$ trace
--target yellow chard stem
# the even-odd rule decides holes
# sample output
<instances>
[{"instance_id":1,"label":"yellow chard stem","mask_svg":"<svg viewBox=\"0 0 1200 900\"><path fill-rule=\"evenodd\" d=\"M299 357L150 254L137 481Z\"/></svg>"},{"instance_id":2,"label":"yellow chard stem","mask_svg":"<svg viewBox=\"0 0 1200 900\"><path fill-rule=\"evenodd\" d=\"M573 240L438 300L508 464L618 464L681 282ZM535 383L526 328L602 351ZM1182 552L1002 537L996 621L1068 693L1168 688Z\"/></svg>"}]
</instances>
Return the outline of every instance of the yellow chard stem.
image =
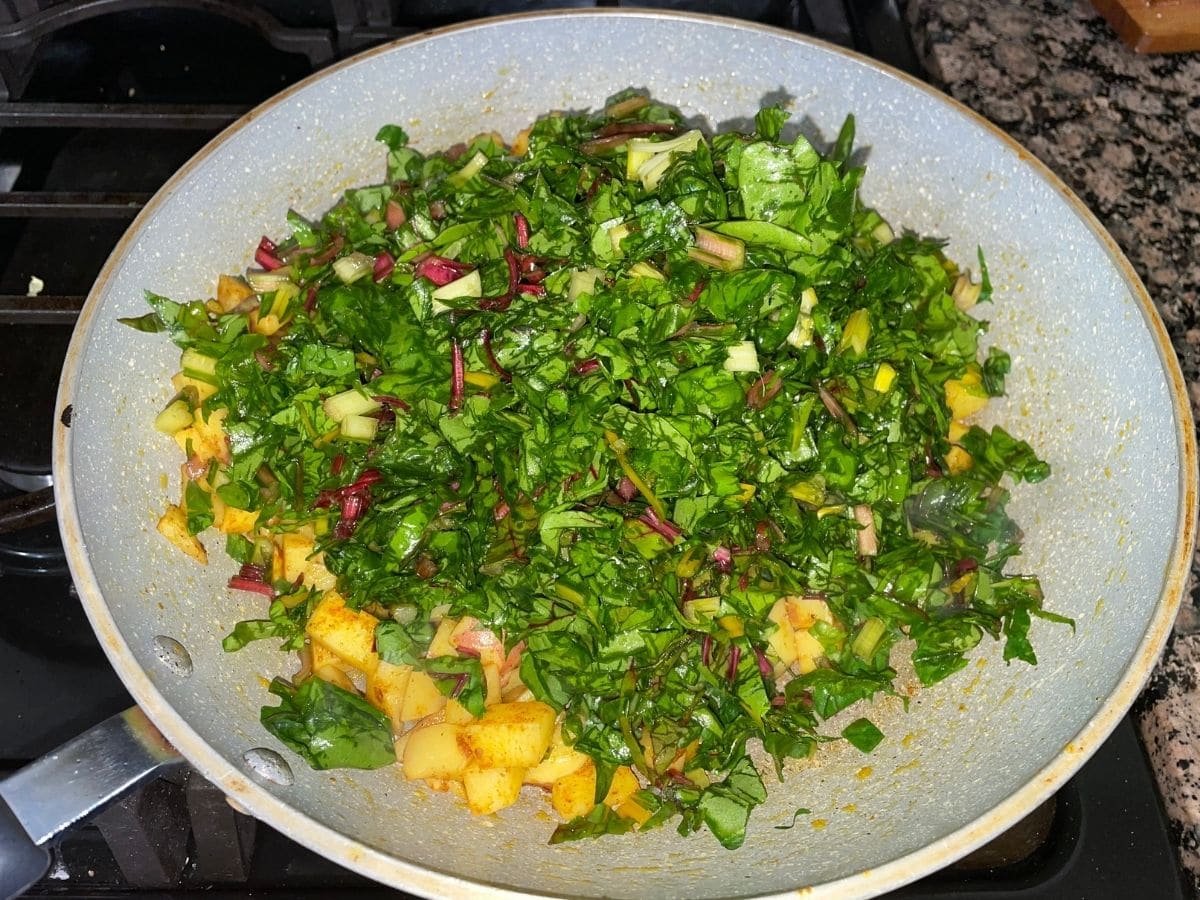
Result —
<instances>
[{"instance_id":1,"label":"yellow chard stem","mask_svg":"<svg viewBox=\"0 0 1200 900\"><path fill-rule=\"evenodd\" d=\"M626 457L627 445L613 431L605 431L605 438L612 449L624 474L642 495L661 521L666 519L665 507L649 486L633 468Z\"/></svg>"}]
</instances>

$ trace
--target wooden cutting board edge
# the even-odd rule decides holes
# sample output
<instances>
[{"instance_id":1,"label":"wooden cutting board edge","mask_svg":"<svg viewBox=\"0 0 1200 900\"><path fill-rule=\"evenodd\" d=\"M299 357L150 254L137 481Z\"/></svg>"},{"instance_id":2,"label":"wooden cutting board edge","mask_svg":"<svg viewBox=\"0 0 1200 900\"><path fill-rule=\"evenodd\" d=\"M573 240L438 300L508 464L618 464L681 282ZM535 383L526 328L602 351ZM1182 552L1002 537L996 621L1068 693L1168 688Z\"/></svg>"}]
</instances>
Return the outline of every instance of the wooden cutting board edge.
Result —
<instances>
[{"instance_id":1,"label":"wooden cutting board edge","mask_svg":"<svg viewBox=\"0 0 1200 900\"><path fill-rule=\"evenodd\" d=\"M1145 54L1186 52L1200 49L1200 0L1177 0L1173 2L1156 2L1145 0L1091 0L1092 4L1116 32L1121 41L1135 52Z\"/></svg>"}]
</instances>

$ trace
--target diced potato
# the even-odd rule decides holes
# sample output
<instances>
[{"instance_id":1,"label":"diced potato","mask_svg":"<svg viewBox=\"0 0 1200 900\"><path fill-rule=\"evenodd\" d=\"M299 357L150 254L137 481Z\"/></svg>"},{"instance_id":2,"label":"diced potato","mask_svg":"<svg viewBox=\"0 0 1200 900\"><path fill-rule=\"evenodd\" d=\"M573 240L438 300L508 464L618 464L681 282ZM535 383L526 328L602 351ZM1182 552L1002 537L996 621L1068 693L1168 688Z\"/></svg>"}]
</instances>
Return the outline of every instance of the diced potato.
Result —
<instances>
[{"instance_id":1,"label":"diced potato","mask_svg":"<svg viewBox=\"0 0 1200 900\"><path fill-rule=\"evenodd\" d=\"M953 419L962 420L980 411L987 403L989 398L986 391L983 387L981 377L978 371L973 369L967 371L960 379L948 379L944 384L945 400Z\"/></svg>"},{"instance_id":2,"label":"diced potato","mask_svg":"<svg viewBox=\"0 0 1200 900\"><path fill-rule=\"evenodd\" d=\"M317 643L310 643L309 647L309 651L311 655L312 667L314 670L328 666L333 666L345 669L351 669L355 668L321 644Z\"/></svg>"},{"instance_id":3,"label":"diced potato","mask_svg":"<svg viewBox=\"0 0 1200 900\"><path fill-rule=\"evenodd\" d=\"M649 810L645 809L636 799L630 798L615 808L615 810L620 816L635 821L639 827L643 825L651 818L652 814Z\"/></svg>"},{"instance_id":4,"label":"diced potato","mask_svg":"<svg viewBox=\"0 0 1200 900\"><path fill-rule=\"evenodd\" d=\"M794 631L788 616L786 597L779 599L774 605L767 618L778 626L768 638L768 647L773 651L776 658L785 666L789 666L796 660L797 654Z\"/></svg>"},{"instance_id":5,"label":"diced potato","mask_svg":"<svg viewBox=\"0 0 1200 900\"><path fill-rule=\"evenodd\" d=\"M421 671L413 671L409 679L401 714L402 721L413 721L439 711L446 705L446 698L441 692L431 676Z\"/></svg>"},{"instance_id":6,"label":"diced potato","mask_svg":"<svg viewBox=\"0 0 1200 900\"><path fill-rule=\"evenodd\" d=\"M221 274L218 279L215 300L223 312L229 312L238 306L241 302L254 296L254 290L240 277Z\"/></svg>"},{"instance_id":7,"label":"diced potato","mask_svg":"<svg viewBox=\"0 0 1200 900\"><path fill-rule=\"evenodd\" d=\"M516 767L482 768L472 764L463 774L462 779L468 805L473 814L482 815L494 813L513 804L518 799L525 772L524 768Z\"/></svg>"},{"instance_id":8,"label":"diced potato","mask_svg":"<svg viewBox=\"0 0 1200 900\"><path fill-rule=\"evenodd\" d=\"M619 807L632 798L635 793L641 788L637 778L629 767L621 766L616 769L608 792L604 800L605 804L615 809Z\"/></svg>"},{"instance_id":9,"label":"diced potato","mask_svg":"<svg viewBox=\"0 0 1200 900\"><path fill-rule=\"evenodd\" d=\"M501 703L490 707L481 718L466 726L467 739L481 766L486 768L513 767L524 769L537 764L545 757L552 738L556 715L551 707L538 701L512 703Z\"/></svg>"},{"instance_id":10,"label":"diced potato","mask_svg":"<svg viewBox=\"0 0 1200 900\"><path fill-rule=\"evenodd\" d=\"M313 672L314 676L352 693L358 693L355 685L343 668L335 665L326 665L320 668L314 667Z\"/></svg>"},{"instance_id":11,"label":"diced potato","mask_svg":"<svg viewBox=\"0 0 1200 900\"><path fill-rule=\"evenodd\" d=\"M462 726L445 722L413 730L408 736L402 759L405 777L410 780L427 778L454 779L461 778L471 762L471 756L464 739Z\"/></svg>"},{"instance_id":12,"label":"diced potato","mask_svg":"<svg viewBox=\"0 0 1200 900\"><path fill-rule=\"evenodd\" d=\"M303 534L293 532L282 535L280 544L283 560L283 578L290 583L294 583L303 576L307 565L308 559L315 549L315 540Z\"/></svg>"},{"instance_id":13,"label":"diced potato","mask_svg":"<svg viewBox=\"0 0 1200 900\"><path fill-rule=\"evenodd\" d=\"M203 565L207 564L207 553L205 548L196 538L188 532L186 514L182 507L173 504L168 506L166 511L157 523L157 530L172 544Z\"/></svg>"},{"instance_id":14,"label":"diced potato","mask_svg":"<svg viewBox=\"0 0 1200 900\"><path fill-rule=\"evenodd\" d=\"M252 532L256 525L259 514L258 510L246 510L226 505L219 526L221 532L227 534L246 534Z\"/></svg>"},{"instance_id":15,"label":"diced potato","mask_svg":"<svg viewBox=\"0 0 1200 900\"><path fill-rule=\"evenodd\" d=\"M591 811L595 804L596 774L594 763L589 759L585 765L576 771L557 779L551 786L551 803L556 812L567 821L586 814Z\"/></svg>"},{"instance_id":16,"label":"diced potato","mask_svg":"<svg viewBox=\"0 0 1200 900\"><path fill-rule=\"evenodd\" d=\"M526 783L549 787L557 780L578 771L591 762L588 756L566 745L562 738L560 728L556 728L552 740L550 748L543 760L528 769L525 776Z\"/></svg>"},{"instance_id":17,"label":"diced potato","mask_svg":"<svg viewBox=\"0 0 1200 900\"><path fill-rule=\"evenodd\" d=\"M303 576L303 584L322 592L331 590L336 586L337 577L326 568L323 561L323 553L319 553L306 559Z\"/></svg>"},{"instance_id":18,"label":"diced potato","mask_svg":"<svg viewBox=\"0 0 1200 900\"><path fill-rule=\"evenodd\" d=\"M960 474L970 469L973 465L973 459L967 451L958 445L951 447L945 458L949 473L953 475ZM955 445L970 429L969 425L952 419L948 427L948 440Z\"/></svg>"},{"instance_id":19,"label":"diced potato","mask_svg":"<svg viewBox=\"0 0 1200 900\"><path fill-rule=\"evenodd\" d=\"M808 631L796 631L795 636L797 651L797 661L800 674L806 674L816 669L816 660L825 655L823 646Z\"/></svg>"},{"instance_id":20,"label":"diced potato","mask_svg":"<svg viewBox=\"0 0 1200 900\"><path fill-rule=\"evenodd\" d=\"M566 819L572 819L590 812L595 805L596 773L594 763L590 760L577 771L556 780L551 788L551 802L556 811ZM615 809L630 800L641 786L630 768L622 766L615 771L609 790L604 799L605 804Z\"/></svg>"},{"instance_id":21,"label":"diced potato","mask_svg":"<svg viewBox=\"0 0 1200 900\"><path fill-rule=\"evenodd\" d=\"M223 408L212 412L206 421L200 411L196 411L193 424L176 432L174 437L181 449L186 453L190 445L192 453L201 463L214 459L227 463L231 460L227 438L223 429L223 422L229 410Z\"/></svg>"},{"instance_id":22,"label":"diced potato","mask_svg":"<svg viewBox=\"0 0 1200 900\"><path fill-rule=\"evenodd\" d=\"M466 724L475 720L475 717L456 699L450 699L447 702L443 712L445 721L455 724Z\"/></svg>"},{"instance_id":23,"label":"diced potato","mask_svg":"<svg viewBox=\"0 0 1200 900\"><path fill-rule=\"evenodd\" d=\"M833 625L833 617L825 601L818 597L788 597L786 601L788 618L793 628L800 630L808 630L817 620Z\"/></svg>"},{"instance_id":24,"label":"diced potato","mask_svg":"<svg viewBox=\"0 0 1200 900\"><path fill-rule=\"evenodd\" d=\"M326 593L313 612L307 624L306 631L313 642L321 644L352 666L369 673L375 669L379 661L374 649L374 634L378 620L369 613L348 609L342 596L332 591Z\"/></svg>"},{"instance_id":25,"label":"diced potato","mask_svg":"<svg viewBox=\"0 0 1200 900\"><path fill-rule=\"evenodd\" d=\"M973 459L969 453L961 447L953 446L946 454L945 459L949 473L952 475L960 474L969 470L973 467Z\"/></svg>"},{"instance_id":26,"label":"diced potato","mask_svg":"<svg viewBox=\"0 0 1200 900\"><path fill-rule=\"evenodd\" d=\"M402 728L404 705L411 673L411 667L392 664L381 660L373 672L367 676L365 695L368 702L388 715L392 722L393 730L398 731ZM319 646L314 644L314 667L316 663L316 651Z\"/></svg>"},{"instance_id":27,"label":"diced potato","mask_svg":"<svg viewBox=\"0 0 1200 900\"><path fill-rule=\"evenodd\" d=\"M795 644L794 630L786 623L778 626L774 632L767 639L768 648L783 666L789 666L796 661L797 654Z\"/></svg>"},{"instance_id":28,"label":"diced potato","mask_svg":"<svg viewBox=\"0 0 1200 900\"><path fill-rule=\"evenodd\" d=\"M454 630L458 623L457 619L447 617L440 622L428 648L427 657L434 658L445 656L459 656L458 652L451 639Z\"/></svg>"},{"instance_id":29,"label":"diced potato","mask_svg":"<svg viewBox=\"0 0 1200 900\"><path fill-rule=\"evenodd\" d=\"M524 156L528 150L529 140L531 128L525 128L518 132L514 138L513 142L510 149L511 154L515 156Z\"/></svg>"},{"instance_id":30,"label":"diced potato","mask_svg":"<svg viewBox=\"0 0 1200 900\"><path fill-rule=\"evenodd\" d=\"M197 391L198 401L202 402L217 392L217 386L186 375L180 372L171 377L171 384L177 393L182 392L185 387L192 387Z\"/></svg>"}]
</instances>

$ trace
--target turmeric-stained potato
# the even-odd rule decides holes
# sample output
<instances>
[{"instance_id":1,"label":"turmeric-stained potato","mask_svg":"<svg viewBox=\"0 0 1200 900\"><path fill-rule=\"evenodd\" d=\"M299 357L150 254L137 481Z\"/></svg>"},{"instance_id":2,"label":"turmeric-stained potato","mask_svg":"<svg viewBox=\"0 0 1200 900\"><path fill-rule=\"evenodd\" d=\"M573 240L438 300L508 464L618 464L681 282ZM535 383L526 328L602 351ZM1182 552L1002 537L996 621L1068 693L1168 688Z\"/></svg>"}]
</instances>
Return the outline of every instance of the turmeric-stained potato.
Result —
<instances>
[{"instance_id":1,"label":"turmeric-stained potato","mask_svg":"<svg viewBox=\"0 0 1200 900\"><path fill-rule=\"evenodd\" d=\"M474 764L468 766L462 777L468 805L471 811L478 815L490 814L513 804L518 799L525 772L523 768L515 767L481 768Z\"/></svg>"},{"instance_id":2,"label":"turmeric-stained potato","mask_svg":"<svg viewBox=\"0 0 1200 900\"><path fill-rule=\"evenodd\" d=\"M415 729L408 735L402 759L405 777L410 780L430 778L441 779L456 779L461 777L471 761L471 757L462 736L462 726L444 722Z\"/></svg>"},{"instance_id":3,"label":"turmeric-stained potato","mask_svg":"<svg viewBox=\"0 0 1200 900\"><path fill-rule=\"evenodd\" d=\"M595 805L596 772L593 762L589 759L586 764L579 769L556 780L551 786L551 803L556 812L565 819L569 820L589 813Z\"/></svg>"},{"instance_id":4,"label":"turmeric-stained potato","mask_svg":"<svg viewBox=\"0 0 1200 900\"><path fill-rule=\"evenodd\" d=\"M448 700L444 709L444 721L461 725L474 721L475 717L456 699Z\"/></svg>"},{"instance_id":5,"label":"turmeric-stained potato","mask_svg":"<svg viewBox=\"0 0 1200 900\"><path fill-rule=\"evenodd\" d=\"M344 598L330 590L320 601L310 617L306 627L307 634L314 643L319 643L349 664L365 672L372 672L379 661L374 649L374 633L378 620L368 613L347 608Z\"/></svg>"},{"instance_id":6,"label":"turmeric-stained potato","mask_svg":"<svg viewBox=\"0 0 1200 900\"><path fill-rule=\"evenodd\" d=\"M481 766L485 768L506 767L518 767L524 769L537 764L544 758L552 738L556 715L551 707L538 701L499 703L488 708L483 717L465 727L467 739Z\"/></svg>"},{"instance_id":7,"label":"turmeric-stained potato","mask_svg":"<svg viewBox=\"0 0 1200 900\"><path fill-rule=\"evenodd\" d=\"M631 798L640 788L640 784L630 767L621 766L615 770L611 784L604 801L606 805L615 808L619 807Z\"/></svg>"},{"instance_id":8,"label":"turmeric-stained potato","mask_svg":"<svg viewBox=\"0 0 1200 900\"><path fill-rule=\"evenodd\" d=\"M222 274L218 277L215 299L222 311L228 313L244 301L254 296L254 291L241 277Z\"/></svg>"},{"instance_id":9,"label":"turmeric-stained potato","mask_svg":"<svg viewBox=\"0 0 1200 900\"><path fill-rule=\"evenodd\" d=\"M633 820L640 826L645 824L651 817L652 813L644 807L635 799L631 798L615 808L615 811L622 817Z\"/></svg>"},{"instance_id":10,"label":"turmeric-stained potato","mask_svg":"<svg viewBox=\"0 0 1200 900\"><path fill-rule=\"evenodd\" d=\"M442 694L433 678L423 671L415 670L410 675L401 714L402 721L414 721L439 711L446 705L446 697Z\"/></svg>"},{"instance_id":11,"label":"turmeric-stained potato","mask_svg":"<svg viewBox=\"0 0 1200 900\"><path fill-rule=\"evenodd\" d=\"M818 621L833 625L833 617L825 600L819 597L803 596L786 598L787 613L792 626L797 630L807 630Z\"/></svg>"},{"instance_id":12,"label":"turmeric-stained potato","mask_svg":"<svg viewBox=\"0 0 1200 900\"><path fill-rule=\"evenodd\" d=\"M307 535L296 533L285 533L280 540L283 562L283 578L290 583L294 583L303 576L308 562L308 558L315 550L315 540Z\"/></svg>"},{"instance_id":13,"label":"turmeric-stained potato","mask_svg":"<svg viewBox=\"0 0 1200 900\"><path fill-rule=\"evenodd\" d=\"M255 528L259 514L258 510L247 510L225 505L224 513L219 524L219 530L226 534L248 534ZM214 506L217 498L214 496Z\"/></svg>"},{"instance_id":14,"label":"turmeric-stained potato","mask_svg":"<svg viewBox=\"0 0 1200 900\"><path fill-rule=\"evenodd\" d=\"M205 463L213 459L228 463L231 459L228 441L222 425L228 413L227 409L223 408L213 411L206 420L198 410L194 418L194 424L175 432L174 437L181 449L186 453L190 450L192 455L201 462Z\"/></svg>"},{"instance_id":15,"label":"turmeric-stained potato","mask_svg":"<svg viewBox=\"0 0 1200 900\"><path fill-rule=\"evenodd\" d=\"M817 660L825 655L824 647L808 631L796 631L795 636L797 651L797 661L800 674L807 674L815 669Z\"/></svg>"},{"instance_id":16,"label":"turmeric-stained potato","mask_svg":"<svg viewBox=\"0 0 1200 900\"><path fill-rule=\"evenodd\" d=\"M157 530L172 544L203 565L207 564L207 552L201 543L188 531L186 514L180 506L170 505L167 510L157 523Z\"/></svg>"},{"instance_id":17,"label":"turmeric-stained potato","mask_svg":"<svg viewBox=\"0 0 1200 900\"><path fill-rule=\"evenodd\" d=\"M391 664L381 660L373 672L367 676L365 695L368 702L388 715L392 722L393 730L399 731L404 721L403 715L404 705L411 673L411 667ZM314 651L314 667L316 664L316 655ZM314 650L320 645L314 645Z\"/></svg>"},{"instance_id":18,"label":"turmeric-stained potato","mask_svg":"<svg viewBox=\"0 0 1200 900\"><path fill-rule=\"evenodd\" d=\"M543 760L528 769L525 776L525 783L549 787L558 779L577 771L590 762L590 757L568 746L562 741L561 729L556 727L549 750Z\"/></svg>"}]
</instances>

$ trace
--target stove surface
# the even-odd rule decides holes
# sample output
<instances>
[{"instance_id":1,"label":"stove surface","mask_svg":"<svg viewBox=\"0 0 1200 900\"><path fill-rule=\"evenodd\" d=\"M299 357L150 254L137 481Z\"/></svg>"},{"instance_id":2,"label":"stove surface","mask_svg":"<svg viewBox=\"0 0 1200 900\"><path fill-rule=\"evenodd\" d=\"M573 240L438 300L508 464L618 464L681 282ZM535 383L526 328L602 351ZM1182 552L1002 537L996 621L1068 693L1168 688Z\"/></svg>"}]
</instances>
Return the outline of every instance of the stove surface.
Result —
<instances>
[{"instance_id":1,"label":"stove surface","mask_svg":"<svg viewBox=\"0 0 1200 900\"><path fill-rule=\"evenodd\" d=\"M233 3L213 2L173 10L139 0L115 0L99 18L77 13L102 5L27 0L0 9L0 156L0 435L0 506L48 484L50 435L57 378L75 314L101 265L141 203L213 134L247 108L337 57L417 30L473 17L557 6L624 5L612 2L541 3L518 0L383 0ZM204 779L188 772L158 781L53 843L53 867L29 896L90 897L246 896L385 897L403 896L348 872L234 811ZM1128 719L1074 780L1021 824L966 860L894 894L906 898L1184 897L1180 875L1145 755ZM96 642L72 588L54 525L48 522L43 502L40 525L8 531L20 515L0 514L0 728L0 777L132 703ZM752 0L748 2L643 0L637 5L734 15L827 38L921 76L896 0ZM34 301L23 296L32 275L46 281L45 294Z\"/></svg>"}]
</instances>

